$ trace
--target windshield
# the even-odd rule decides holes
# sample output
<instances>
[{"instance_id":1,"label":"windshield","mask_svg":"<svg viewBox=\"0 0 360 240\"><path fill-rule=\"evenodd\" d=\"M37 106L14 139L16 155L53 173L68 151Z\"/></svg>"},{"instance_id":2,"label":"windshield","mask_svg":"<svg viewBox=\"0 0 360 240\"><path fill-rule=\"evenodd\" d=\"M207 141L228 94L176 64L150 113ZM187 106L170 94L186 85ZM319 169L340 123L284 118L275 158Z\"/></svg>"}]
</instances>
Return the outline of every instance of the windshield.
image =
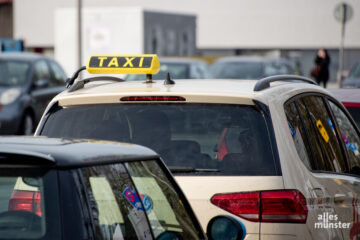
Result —
<instances>
[{"instance_id":1,"label":"windshield","mask_svg":"<svg viewBox=\"0 0 360 240\"><path fill-rule=\"evenodd\" d=\"M153 103L151 104L131 104L80 106L61 109L51 114L44 125L41 135L52 137L87 138L130 142L146 146L159 153L169 167L204 169L212 170L200 174L225 175L276 175L275 162L264 117L255 107L250 106L218 104L163 104Z\"/></svg>"},{"instance_id":2,"label":"windshield","mask_svg":"<svg viewBox=\"0 0 360 240\"><path fill-rule=\"evenodd\" d=\"M0 60L0 86L9 87L16 86L20 86L25 84L27 79L29 68L30 70L30 63L25 62L21 61L17 61L7 60L9 61Z\"/></svg>"},{"instance_id":3,"label":"windshield","mask_svg":"<svg viewBox=\"0 0 360 240\"><path fill-rule=\"evenodd\" d=\"M263 75L263 64L258 62L249 62L243 61L231 62L225 61L227 62L216 62L211 66L210 71L213 78L222 79L260 79Z\"/></svg>"},{"instance_id":4,"label":"windshield","mask_svg":"<svg viewBox=\"0 0 360 240\"><path fill-rule=\"evenodd\" d=\"M165 80L169 71L170 74L172 79L188 79L189 77L189 64L177 63L161 63L160 71L156 74L152 75L152 79L155 80ZM146 75L144 74L130 74L125 77L126 82L127 81L146 80Z\"/></svg>"}]
</instances>

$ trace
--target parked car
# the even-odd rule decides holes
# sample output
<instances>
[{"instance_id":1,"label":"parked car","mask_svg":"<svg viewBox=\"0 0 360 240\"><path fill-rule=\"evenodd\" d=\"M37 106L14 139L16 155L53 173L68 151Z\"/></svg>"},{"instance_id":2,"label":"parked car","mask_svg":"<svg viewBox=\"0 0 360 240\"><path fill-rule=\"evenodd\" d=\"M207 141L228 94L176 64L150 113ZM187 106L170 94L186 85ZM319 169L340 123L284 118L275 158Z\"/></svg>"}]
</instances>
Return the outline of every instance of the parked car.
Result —
<instances>
[{"instance_id":1,"label":"parked car","mask_svg":"<svg viewBox=\"0 0 360 240\"><path fill-rule=\"evenodd\" d=\"M173 80L169 79L143 82L124 82L115 78L108 79L104 76L69 81L69 89L53 99L49 105L35 134L56 137L80 137L124 141L144 145L158 152L174 174L177 181L184 191L203 227L215 216L221 214L234 216L246 225L247 239L353 239L359 237L359 213L356 201L360 198L360 133L354 121L342 104L328 91L309 78L290 75L280 75L257 80ZM134 67L107 67L114 62L125 62L122 56L91 56L87 71L108 72L134 70L140 57L134 58ZM150 74L157 69L156 56L147 57L147 67L140 70Z\"/></svg>"},{"instance_id":2,"label":"parked car","mask_svg":"<svg viewBox=\"0 0 360 240\"><path fill-rule=\"evenodd\" d=\"M360 89L331 89L330 91L335 95L338 100L340 100L350 113L360 129Z\"/></svg>"},{"instance_id":3,"label":"parked car","mask_svg":"<svg viewBox=\"0 0 360 240\"><path fill-rule=\"evenodd\" d=\"M0 134L4 135L21 134L28 135L33 133L40 118L47 105L55 95L64 90L66 76L63 70L59 64L53 60L42 55L31 53L0 53Z\"/></svg>"},{"instance_id":4,"label":"parked car","mask_svg":"<svg viewBox=\"0 0 360 240\"><path fill-rule=\"evenodd\" d=\"M207 63L205 61L196 59L189 58L173 57L161 57L160 60L160 71L156 74L152 75L154 80L165 79L168 72L173 79L200 79L209 78L209 72ZM146 80L146 74L128 74L125 78L126 81L131 81Z\"/></svg>"},{"instance_id":5,"label":"parked car","mask_svg":"<svg viewBox=\"0 0 360 240\"><path fill-rule=\"evenodd\" d=\"M295 71L292 67L290 63L284 59L280 58L275 58L271 59L260 57L235 56L233 57L224 57L219 59L213 63L210 67L210 73L213 78L220 79L259 79L265 77L274 75L287 74L295 74Z\"/></svg>"},{"instance_id":6,"label":"parked car","mask_svg":"<svg viewBox=\"0 0 360 240\"><path fill-rule=\"evenodd\" d=\"M348 76L342 81L341 86L343 88L360 88L360 61L356 63L355 63L350 70Z\"/></svg>"},{"instance_id":7,"label":"parked car","mask_svg":"<svg viewBox=\"0 0 360 240\"><path fill-rule=\"evenodd\" d=\"M52 139L41 137L2 137L0 141L0 182L1 186L0 197L0 239L160 239L202 239L206 238L188 202L168 170L155 152L147 148L130 144L88 140L64 139ZM210 239L242 239L243 227L232 218L224 216L216 216L209 225Z\"/></svg>"}]
</instances>

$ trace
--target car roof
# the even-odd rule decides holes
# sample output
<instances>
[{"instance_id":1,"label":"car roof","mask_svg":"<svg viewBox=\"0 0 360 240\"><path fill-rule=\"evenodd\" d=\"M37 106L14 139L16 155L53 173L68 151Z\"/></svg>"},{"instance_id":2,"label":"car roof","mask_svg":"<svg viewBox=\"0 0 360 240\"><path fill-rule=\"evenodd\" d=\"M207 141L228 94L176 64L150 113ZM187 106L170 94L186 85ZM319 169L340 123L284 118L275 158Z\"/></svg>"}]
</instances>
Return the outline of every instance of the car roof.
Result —
<instances>
[{"instance_id":1,"label":"car roof","mask_svg":"<svg viewBox=\"0 0 360 240\"><path fill-rule=\"evenodd\" d=\"M53 99L52 102L58 102L60 106L70 106L80 104L119 103L120 96L181 96L185 98L187 102L198 103L214 103L237 104L247 104L254 105L253 100L256 99L266 103L267 98L269 102L275 95L277 98L288 97L283 93L295 92L294 94L308 91L328 93L325 89L316 85L305 83L285 82L285 81L270 83L271 87L260 91L253 91L258 80L211 79L192 79L190 80L175 80L175 84L171 85L164 84L164 80L157 80L152 83L146 83L143 81L117 82L94 82L86 84L84 88L70 92L66 90Z\"/></svg>"},{"instance_id":2,"label":"car roof","mask_svg":"<svg viewBox=\"0 0 360 240\"><path fill-rule=\"evenodd\" d=\"M70 167L85 166L120 162L138 160L145 160L158 158L157 154L149 148L133 144L113 142L109 141L100 141L81 139L60 139L43 137L17 136L12 137L0 137L0 156L25 156L27 160L21 163L21 165L37 165L38 159L34 162L33 159L39 158L48 165L54 165L57 167ZM2 159L0 166L6 162Z\"/></svg>"},{"instance_id":3,"label":"car roof","mask_svg":"<svg viewBox=\"0 0 360 240\"><path fill-rule=\"evenodd\" d=\"M348 88L350 89L344 88L340 88L342 89L330 89L330 91L334 94L336 98L342 102L356 103L360 103L360 88Z\"/></svg>"},{"instance_id":4,"label":"car roof","mask_svg":"<svg viewBox=\"0 0 360 240\"><path fill-rule=\"evenodd\" d=\"M7 61L8 59L15 60L29 61L34 61L40 59L44 59L44 58L48 59L49 58L44 55L38 54L37 53L23 52L3 52L5 53L0 53L0 60L6 59Z\"/></svg>"}]
</instances>

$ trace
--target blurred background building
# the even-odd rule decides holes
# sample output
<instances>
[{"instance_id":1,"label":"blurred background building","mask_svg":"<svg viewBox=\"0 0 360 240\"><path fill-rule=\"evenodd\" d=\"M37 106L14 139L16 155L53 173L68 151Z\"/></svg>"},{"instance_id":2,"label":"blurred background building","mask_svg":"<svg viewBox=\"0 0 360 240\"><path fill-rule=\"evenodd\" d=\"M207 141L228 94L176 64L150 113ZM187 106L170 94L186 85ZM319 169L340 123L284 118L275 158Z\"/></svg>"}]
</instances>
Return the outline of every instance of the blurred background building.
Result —
<instances>
[{"instance_id":1,"label":"blurred background building","mask_svg":"<svg viewBox=\"0 0 360 240\"><path fill-rule=\"evenodd\" d=\"M334 16L334 10L337 4L345 1L335 0L301 0L296 1L280 0L227 0L223 1L211 0L188 0L178 1L156 0L151 1L143 0L124 1L112 0L82 0L83 12L82 33L83 62L87 54L93 53L87 50L93 40L98 47L108 42L110 51L121 50L121 46L126 46L138 53L156 52L160 55L193 55L206 57L210 60L217 56L240 55L250 55L279 56L288 58L297 66L304 75L309 75L317 49L322 47L328 49L331 57L331 80L335 82L338 65L338 59L341 31L341 26ZM68 55L69 52L77 53L77 19L76 14L77 0L0 0L0 38L9 37L24 40L26 49L55 56L65 67L68 73L74 71L75 67L68 66L61 55L66 55L68 60L76 62L77 55ZM360 0L346 0L345 2L353 7L353 16L346 25L345 36L344 69L348 70L360 57ZM123 9L138 9L137 17L132 18L125 14L117 16L117 20L109 21L104 19L111 18L110 9L119 11ZM104 38L102 43L96 43L96 38L100 33ZM132 48L140 42L143 47ZM184 42L190 45L184 51ZM65 41L70 42L70 47ZM193 42L195 47L190 47ZM129 47L130 42L134 46Z\"/></svg>"}]
</instances>

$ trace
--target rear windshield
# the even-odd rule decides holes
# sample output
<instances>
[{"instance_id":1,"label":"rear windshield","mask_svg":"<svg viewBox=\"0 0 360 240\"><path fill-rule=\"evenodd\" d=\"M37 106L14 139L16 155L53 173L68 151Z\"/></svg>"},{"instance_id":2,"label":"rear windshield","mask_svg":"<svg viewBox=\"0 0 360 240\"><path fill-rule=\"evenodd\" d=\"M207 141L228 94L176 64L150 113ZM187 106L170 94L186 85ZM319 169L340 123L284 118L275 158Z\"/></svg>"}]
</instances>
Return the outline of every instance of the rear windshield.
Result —
<instances>
[{"instance_id":1,"label":"rear windshield","mask_svg":"<svg viewBox=\"0 0 360 240\"><path fill-rule=\"evenodd\" d=\"M24 170L20 169L0 169L0 239L54 239L56 235L60 240L59 225L59 219L58 206L56 174L52 171L44 172L35 172L28 169Z\"/></svg>"},{"instance_id":2,"label":"rear windshield","mask_svg":"<svg viewBox=\"0 0 360 240\"><path fill-rule=\"evenodd\" d=\"M84 138L130 142L146 146L158 152L169 167L180 169L186 168L203 170L201 174L230 175L277 175L275 160L272 153L271 146L265 120L263 116L255 107L251 106L216 104L139 104L128 104L80 106L59 109L51 114L44 125L41 135L52 137Z\"/></svg>"}]
</instances>

